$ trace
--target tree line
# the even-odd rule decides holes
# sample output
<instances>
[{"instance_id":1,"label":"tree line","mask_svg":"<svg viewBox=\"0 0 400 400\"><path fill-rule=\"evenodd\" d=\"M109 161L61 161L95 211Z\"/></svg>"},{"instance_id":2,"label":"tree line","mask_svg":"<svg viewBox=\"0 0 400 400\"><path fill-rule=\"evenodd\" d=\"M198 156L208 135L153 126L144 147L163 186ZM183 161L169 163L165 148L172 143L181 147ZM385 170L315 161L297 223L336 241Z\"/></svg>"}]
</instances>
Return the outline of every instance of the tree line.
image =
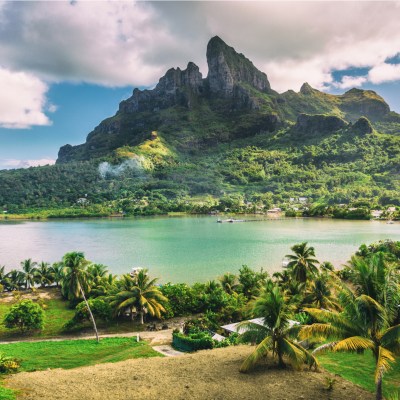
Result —
<instances>
[{"instance_id":1,"label":"tree line","mask_svg":"<svg viewBox=\"0 0 400 400\"><path fill-rule=\"evenodd\" d=\"M268 355L277 358L279 366L283 367L288 362L296 366L306 363L310 366L318 367L318 354L325 351L346 352L373 352L375 365L376 399L382 399L383 376L400 352L400 243L388 240L368 245L362 245L342 269L336 271L331 263L318 261L315 255L315 249L304 242L291 247L291 253L286 256L287 264L282 270L271 275L263 271L255 271L247 266L242 266L237 274L227 273L215 280L189 285L184 283L157 285L157 279L151 278L145 269L118 277L109 273L105 265L89 263L81 252L66 253L60 263L50 266L45 263L35 265L30 259L22 262L22 271L15 270L1 276L2 285L8 290L29 289L36 285L59 285L63 296L76 311L70 327L90 318L89 309L96 319L126 318L137 319L141 325L149 315L157 319L185 315L191 315L184 328L185 333L195 335L200 332L219 331L222 324L255 318L262 318L263 324L243 323L244 331L238 340L256 345L254 352L241 365L242 373L251 370L258 361ZM18 275L18 283L10 281Z\"/></svg>"}]
</instances>

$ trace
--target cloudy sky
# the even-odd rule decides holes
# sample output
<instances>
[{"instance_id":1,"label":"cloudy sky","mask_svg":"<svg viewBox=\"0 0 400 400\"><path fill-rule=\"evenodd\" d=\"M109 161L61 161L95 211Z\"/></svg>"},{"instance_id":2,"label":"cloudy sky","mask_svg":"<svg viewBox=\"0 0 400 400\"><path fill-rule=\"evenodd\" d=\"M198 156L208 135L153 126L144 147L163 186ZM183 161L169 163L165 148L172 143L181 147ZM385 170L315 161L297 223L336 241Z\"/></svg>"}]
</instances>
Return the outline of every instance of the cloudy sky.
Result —
<instances>
[{"instance_id":1,"label":"cloudy sky","mask_svg":"<svg viewBox=\"0 0 400 400\"><path fill-rule=\"evenodd\" d=\"M205 77L207 73L205 53L208 40L215 34L252 60L256 66L267 74L273 88L280 92L290 89L298 91L302 83L308 81L313 87L332 93L341 93L353 87L375 90L385 98L393 110L400 112L400 2L343 2L314 1L202 2L71 1L0 1L0 169L54 163L60 145L82 143L89 132L105 118L114 114L120 101L130 96L133 87L153 87L169 67L185 67L188 61L196 62Z\"/></svg>"}]
</instances>

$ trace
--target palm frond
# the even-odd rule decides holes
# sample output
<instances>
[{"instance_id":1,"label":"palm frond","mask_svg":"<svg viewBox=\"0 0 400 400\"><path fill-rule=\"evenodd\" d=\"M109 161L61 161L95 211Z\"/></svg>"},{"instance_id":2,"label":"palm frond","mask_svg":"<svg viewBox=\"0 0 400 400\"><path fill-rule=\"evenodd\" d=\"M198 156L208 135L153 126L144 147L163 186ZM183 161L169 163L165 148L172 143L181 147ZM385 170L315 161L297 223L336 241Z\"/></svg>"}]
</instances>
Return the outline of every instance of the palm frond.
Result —
<instances>
[{"instance_id":1,"label":"palm frond","mask_svg":"<svg viewBox=\"0 0 400 400\"><path fill-rule=\"evenodd\" d=\"M318 336L324 338L338 338L342 337L342 331L336 327L329 323L323 324L325 323L315 323L311 325L303 325L300 330L299 335L300 339L304 340L309 338Z\"/></svg>"},{"instance_id":2,"label":"palm frond","mask_svg":"<svg viewBox=\"0 0 400 400\"><path fill-rule=\"evenodd\" d=\"M362 350L369 349L373 349L374 347L374 343L372 340L359 336L352 336L354 337L349 337L339 341L332 347L332 351L339 352L349 352Z\"/></svg>"},{"instance_id":3,"label":"palm frond","mask_svg":"<svg viewBox=\"0 0 400 400\"><path fill-rule=\"evenodd\" d=\"M383 377L384 373L388 371L391 367L391 362L392 364L395 360L394 355L388 350L380 346L379 349L376 367L375 374L375 382L378 382Z\"/></svg>"},{"instance_id":4,"label":"palm frond","mask_svg":"<svg viewBox=\"0 0 400 400\"><path fill-rule=\"evenodd\" d=\"M396 349L394 348L398 349L400 345L400 324L393 326L382 333L380 340L382 344L385 348Z\"/></svg>"},{"instance_id":5,"label":"palm frond","mask_svg":"<svg viewBox=\"0 0 400 400\"><path fill-rule=\"evenodd\" d=\"M267 336L246 359L245 359L240 368L240 372L246 372L253 368L258 361L263 357L266 356L271 349L272 345L272 338L269 336Z\"/></svg>"},{"instance_id":6,"label":"palm frond","mask_svg":"<svg viewBox=\"0 0 400 400\"><path fill-rule=\"evenodd\" d=\"M298 367L306 361L306 356L304 352L302 351L290 341L284 338L283 337L280 341L280 347L282 352L289 358L290 362L293 366Z\"/></svg>"}]
</instances>

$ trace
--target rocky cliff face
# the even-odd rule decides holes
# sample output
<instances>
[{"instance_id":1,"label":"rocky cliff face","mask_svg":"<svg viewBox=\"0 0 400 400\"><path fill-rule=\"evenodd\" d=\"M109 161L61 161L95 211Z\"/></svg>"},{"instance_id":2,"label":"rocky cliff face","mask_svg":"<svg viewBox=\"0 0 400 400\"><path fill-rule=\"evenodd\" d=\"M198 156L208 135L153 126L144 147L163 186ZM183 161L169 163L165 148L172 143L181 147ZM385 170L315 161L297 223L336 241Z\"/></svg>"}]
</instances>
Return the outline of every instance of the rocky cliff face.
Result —
<instances>
[{"instance_id":1,"label":"rocky cliff face","mask_svg":"<svg viewBox=\"0 0 400 400\"><path fill-rule=\"evenodd\" d=\"M190 62L185 70L171 68L167 72L160 80L154 90L146 90L142 91L138 89L134 89L132 96L128 99L120 103L119 112L124 113L130 113L146 111L156 111L176 105L181 105L190 107L190 101L191 95L197 95L201 93L203 88L203 79L198 67L194 63Z\"/></svg>"},{"instance_id":2,"label":"rocky cliff face","mask_svg":"<svg viewBox=\"0 0 400 400\"><path fill-rule=\"evenodd\" d=\"M400 116L390 112L389 107L383 99L372 91L353 89L342 95L334 95L320 92L305 82L298 93L292 90L279 94L272 90L266 74L260 71L242 54L237 53L234 48L229 46L216 35L208 43L207 50L208 76L204 79L195 63L189 62L186 69L174 68L169 69L153 90L144 90L134 89L131 98L121 102L116 115L101 122L87 137L86 143L78 146L64 145L59 152L58 163L102 157L122 146L135 146L147 139L152 131L157 131L167 139L169 134L176 148L181 148L187 151L208 147L212 143L226 142L236 138L243 138L262 133L274 131L288 122L296 122L295 128L291 129L297 139L301 136L327 134L341 129L349 122L355 122L364 115L373 123L387 119L389 115L400 120ZM366 133L372 130L372 126L362 120L355 125L355 131Z\"/></svg>"},{"instance_id":3,"label":"rocky cliff face","mask_svg":"<svg viewBox=\"0 0 400 400\"><path fill-rule=\"evenodd\" d=\"M346 113L349 120L355 121L361 116L365 116L374 121L378 120L386 116L390 112L390 108L383 98L373 91L369 90L362 90L354 88L339 97L342 103L341 108Z\"/></svg>"},{"instance_id":4,"label":"rocky cliff face","mask_svg":"<svg viewBox=\"0 0 400 400\"><path fill-rule=\"evenodd\" d=\"M307 134L322 133L330 133L335 132L347 126L347 122L340 118L335 116L319 115L314 115L300 114L294 127L296 131Z\"/></svg>"},{"instance_id":5,"label":"rocky cliff face","mask_svg":"<svg viewBox=\"0 0 400 400\"><path fill-rule=\"evenodd\" d=\"M207 48L207 61L209 70L207 78L208 83L211 93L227 97L233 97L236 85L248 85L262 92L268 93L271 89L269 82L265 73L262 72L255 68L252 62L243 55L236 52L234 48L230 47L221 39L217 35L209 41Z\"/></svg>"}]
</instances>

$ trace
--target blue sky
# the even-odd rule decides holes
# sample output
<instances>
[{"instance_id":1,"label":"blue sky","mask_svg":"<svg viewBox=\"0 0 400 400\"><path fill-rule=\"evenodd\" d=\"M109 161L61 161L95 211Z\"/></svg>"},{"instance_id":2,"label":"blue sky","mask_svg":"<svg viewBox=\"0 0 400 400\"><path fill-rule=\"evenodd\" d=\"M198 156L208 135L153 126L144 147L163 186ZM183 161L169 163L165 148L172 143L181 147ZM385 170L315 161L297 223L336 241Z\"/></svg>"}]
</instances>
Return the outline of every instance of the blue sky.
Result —
<instances>
[{"instance_id":1,"label":"blue sky","mask_svg":"<svg viewBox=\"0 0 400 400\"><path fill-rule=\"evenodd\" d=\"M205 78L207 71L205 52L208 40L216 34L237 50L245 54L261 70L267 74L273 88L280 92L290 89L299 90L302 83L307 81L315 88L337 94L355 87L374 90L384 97L394 111L400 112L400 31L397 24L400 19L400 2L334 2L324 1L304 2L300 1L286 2L176 2L96 1L18 2L0 0L0 141L0 169L54 163L59 147L67 143L78 144L83 142L89 132L105 118L116 113L120 101L130 96L134 87L153 87L169 67L185 68L188 61L196 62Z\"/></svg>"}]
</instances>

